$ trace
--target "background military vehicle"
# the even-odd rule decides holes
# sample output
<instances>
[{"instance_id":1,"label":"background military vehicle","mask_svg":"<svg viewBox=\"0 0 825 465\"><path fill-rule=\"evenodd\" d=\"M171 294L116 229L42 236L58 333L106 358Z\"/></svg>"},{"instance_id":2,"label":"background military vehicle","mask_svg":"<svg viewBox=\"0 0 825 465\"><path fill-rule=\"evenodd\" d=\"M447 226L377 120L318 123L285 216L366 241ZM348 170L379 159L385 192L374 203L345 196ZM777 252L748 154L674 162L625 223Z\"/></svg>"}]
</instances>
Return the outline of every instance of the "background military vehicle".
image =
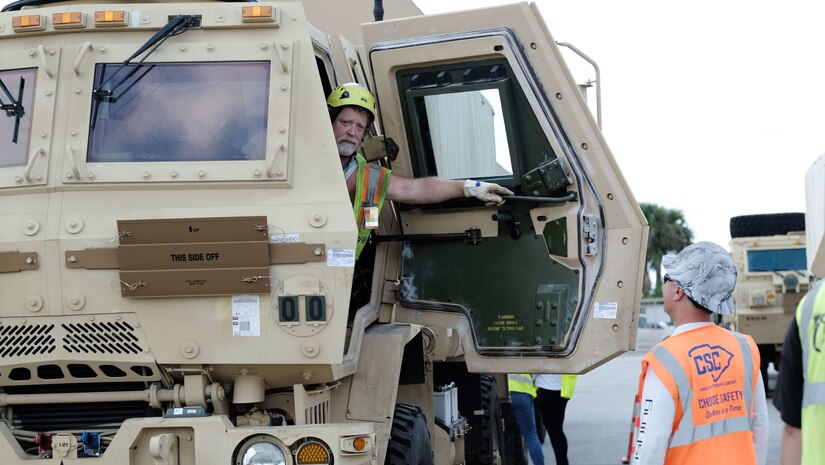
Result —
<instances>
[{"instance_id":1,"label":"background military vehicle","mask_svg":"<svg viewBox=\"0 0 825 465\"><path fill-rule=\"evenodd\" d=\"M727 323L738 331L752 335L760 351L763 379L767 386L767 370L770 363L778 370L782 345L789 324L799 302L808 290L809 278L806 260L805 213L779 213L732 217L730 221L730 249L737 267L737 285L734 292L735 314L725 317Z\"/></svg>"},{"instance_id":2,"label":"background military vehicle","mask_svg":"<svg viewBox=\"0 0 825 465\"><path fill-rule=\"evenodd\" d=\"M303 2L275 2L124 2L24 0L8 5L0 15L0 325L0 453L4 465L43 463L119 465L505 463L515 460L502 437L508 416L495 376L508 372L583 373L635 346L647 225L535 5L519 4L459 13L370 22L364 2ZM379 233L356 265L353 254L357 233L324 98L337 84L354 81L367 85L377 97L379 114L367 155L393 167L394 175L484 179L504 185L517 193L498 209L464 198L429 206L390 205L381 212Z\"/></svg>"}]
</instances>

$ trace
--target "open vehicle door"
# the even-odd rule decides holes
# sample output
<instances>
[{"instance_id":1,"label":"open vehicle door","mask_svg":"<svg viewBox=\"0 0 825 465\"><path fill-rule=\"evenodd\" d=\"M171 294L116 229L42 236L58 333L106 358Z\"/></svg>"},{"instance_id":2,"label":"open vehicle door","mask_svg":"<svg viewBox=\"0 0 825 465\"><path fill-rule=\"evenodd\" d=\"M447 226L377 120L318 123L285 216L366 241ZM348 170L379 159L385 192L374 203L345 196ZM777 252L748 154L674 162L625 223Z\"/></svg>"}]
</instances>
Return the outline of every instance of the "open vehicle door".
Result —
<instances>
[{"instance_id":1,"label":"open vehicle door","mask_svg":"<svg viewBox=\"0 0 825 465\"><path fill-rule=\"evenodd\" d=\"M395 141L401 150L392 164L395 176L485 180L503 185L517 193L501 207L485 207L473 198L422 207L395 205L398 225L384 240L396 238L397 266L387 265L385 279L398 284L395 320L458 330L461 345L451 356L462 355L470 371L503 372L584 372L634 347L647 239L647 224L536 7L527 3L470 11L363 25L365 45L377 97L384 136Z\"/></svg>"}]
</instances>

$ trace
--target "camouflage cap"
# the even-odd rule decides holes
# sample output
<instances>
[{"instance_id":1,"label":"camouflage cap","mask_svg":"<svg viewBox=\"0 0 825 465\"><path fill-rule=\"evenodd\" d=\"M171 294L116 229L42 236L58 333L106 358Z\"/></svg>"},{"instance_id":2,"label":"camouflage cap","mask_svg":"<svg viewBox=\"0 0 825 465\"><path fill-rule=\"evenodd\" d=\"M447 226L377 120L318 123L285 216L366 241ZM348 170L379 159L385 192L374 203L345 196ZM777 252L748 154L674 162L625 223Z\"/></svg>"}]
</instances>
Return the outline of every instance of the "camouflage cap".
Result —
<instances>
[{"instance_id":1,"label":"camouflage cap","mask_svg":"<svg viewBox=\"0 0 825 465\"><path fill-rule=\"evenodd\" d=\"M737 275L734 263L730 254L724 249L718 245L710 242L698 242L685 248L676 255L668 255L662 258L662 264L669 278L691 298L694 302L711 311L723 315L733 314L734 306L731 298L736 283Z\"/></svg>"}]
</instances>

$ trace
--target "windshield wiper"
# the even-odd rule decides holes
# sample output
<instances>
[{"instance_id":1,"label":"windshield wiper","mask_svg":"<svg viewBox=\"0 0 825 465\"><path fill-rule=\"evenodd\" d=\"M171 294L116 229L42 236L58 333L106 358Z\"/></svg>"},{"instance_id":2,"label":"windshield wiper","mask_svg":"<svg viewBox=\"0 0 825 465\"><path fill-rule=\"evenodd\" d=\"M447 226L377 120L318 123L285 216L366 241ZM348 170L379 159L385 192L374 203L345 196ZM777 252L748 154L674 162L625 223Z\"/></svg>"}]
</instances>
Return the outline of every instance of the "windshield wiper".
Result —
<instances>
[{"instance_id":1,"label":"windshield wiper","mask_svg":"<svg viewBox=\"0 0 825 465\"><path fill-rule=\"evenodd\" d=\"M177 15L168 22L164 27L159 30L133 54L119 65L117 69L105 80L105 65L101 68L100 77L100 82L93 91L93 97L95 101L91 117L90 127L94 128L100 103L104 101L114 103L125 94L153 69L154 65L142 71L142 73L137 75L131 84L124 88L119 94L115 96L115 91L134 76L143 68L145 60L169 38L181 34L192 27L199 27L201 22L200 16L186 15ZM132 60L145 53L144 57L138 61L135 66L119 80L114 81L115 76L132 64Z\"/></svg>"},{"instance_id":2,"label":"windshield wiper","mask_svg":"<svg viewBox=\"0 0 825 465\"><path fill-rule=\"evenodd\" d=\"M4 111L7 117L15 117L15 125L12 140L15 145L18 141L20 122L25 112L22 102L25 80L21 75L18 96L16 100L9 91L2 79L0 79L0 89L2 92L11 103L5 103L5 102L0 94L0 110Z\"/></svg>"}]
</instances>

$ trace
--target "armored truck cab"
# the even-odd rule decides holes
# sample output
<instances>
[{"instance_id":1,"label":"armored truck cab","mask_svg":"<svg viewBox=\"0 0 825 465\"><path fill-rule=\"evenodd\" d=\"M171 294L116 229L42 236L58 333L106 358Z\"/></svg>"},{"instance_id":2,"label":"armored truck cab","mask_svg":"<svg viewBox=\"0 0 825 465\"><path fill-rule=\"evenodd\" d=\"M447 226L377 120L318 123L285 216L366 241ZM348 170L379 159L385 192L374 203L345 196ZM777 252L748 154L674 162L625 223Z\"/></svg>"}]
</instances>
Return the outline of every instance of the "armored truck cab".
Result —
<instances>
[{"instance_id":1,"label":"armored truck cab","mask_svg":"<svg viewBox=\"0 0 825 465\"><path fill-rule=\"evenodd\" d=\"M211 464L515 463L504 447L494 373L583 373L634 347L648 226L535 6L525 4L364 24L362 44L308 22L300 2L122 2L23 0L0 12L0 416L0 454L3 464ZM364 155L393 169L393 176L470 178L498 183L515 191L500 208L463 198L432 205L385 204L368 251L355 263L356 226L324 98L336 85L353 80L369 87L378 99L378 117Z\"/></svg>"}]
</instances>

